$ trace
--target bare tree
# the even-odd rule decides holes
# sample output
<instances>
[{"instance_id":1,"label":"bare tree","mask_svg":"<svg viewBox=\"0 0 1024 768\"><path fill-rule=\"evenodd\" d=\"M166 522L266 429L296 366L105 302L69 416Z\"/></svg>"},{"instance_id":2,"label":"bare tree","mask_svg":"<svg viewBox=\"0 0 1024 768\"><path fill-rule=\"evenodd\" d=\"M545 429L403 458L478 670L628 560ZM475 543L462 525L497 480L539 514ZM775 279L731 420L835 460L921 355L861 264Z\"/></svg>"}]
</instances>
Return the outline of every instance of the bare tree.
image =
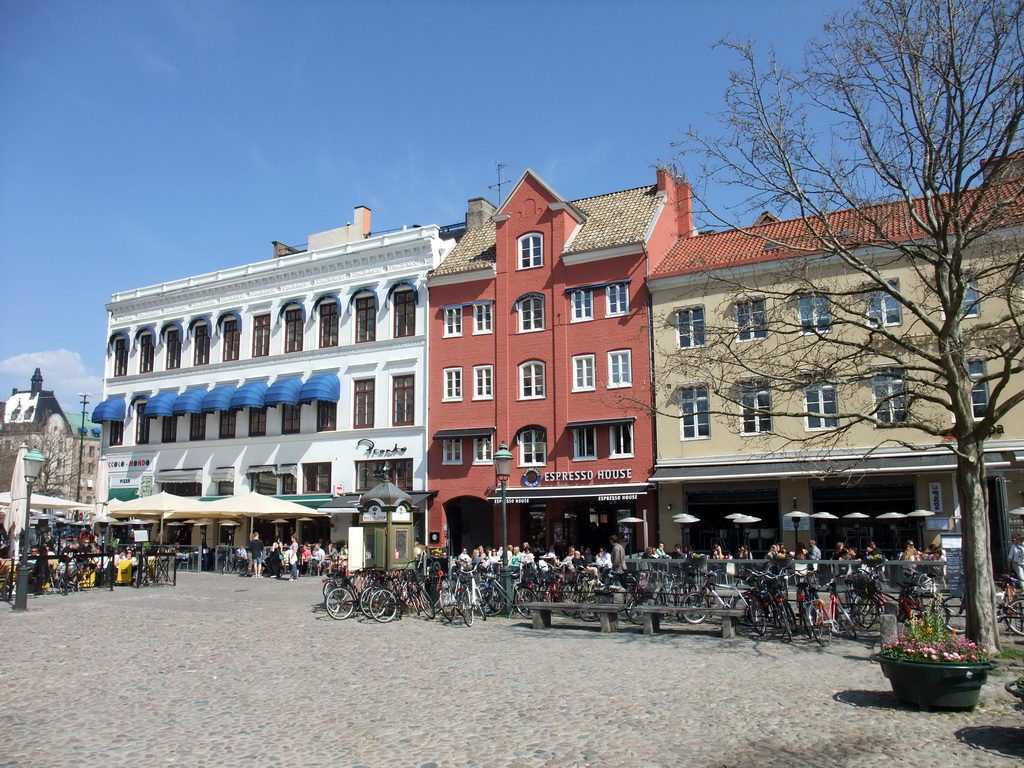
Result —
<instances>
[{"instance_id":1,"label":"bare tree","mask_svg":"<svg viewBox=\"0 0 1024 768\"><path fill-rule=\"evenodd\" d=\"M969 635L987 648L998 649L986 498L985 442L996 425L1024 400L1019 382L1024 346L1021 323L1022 251L1018 230L1024 221L1018 151L1024 104L1024 52L1021 33L1023 0L864 0L862 6L826 24L823 38L810 44L800 67L786 68L772 51L762 63L750 43L725 42L743 61L727 91L721 133L710 135L691 130L677 146L683 167L690 163L704 217L736 239L735 252L745 254L731 269L695 248L683 269L702 273L708 290L763 297L773 340L765 344L738 344L735 323L709 323L703 357L687 357L687 368L698 367L719 397L759 417L816 415L798 394L815 382L838 388L841 409L835 413L835 429L823 432L823 455L849 431L875 424L879 442L942 445L954 454L964 539ZM708 205L708 185L729 185L743 194L742 203L725 211ZM774 397L760 398L735 382L745 378L769 383ZM750 225L750 213L767 209L790 219ZM827 324L813 320L815 300L828 310ZM802 303L812 308L810 323L794 311ZM901 323L888 323L887 311L900 314Z\"/></svg>"}]
</instances>

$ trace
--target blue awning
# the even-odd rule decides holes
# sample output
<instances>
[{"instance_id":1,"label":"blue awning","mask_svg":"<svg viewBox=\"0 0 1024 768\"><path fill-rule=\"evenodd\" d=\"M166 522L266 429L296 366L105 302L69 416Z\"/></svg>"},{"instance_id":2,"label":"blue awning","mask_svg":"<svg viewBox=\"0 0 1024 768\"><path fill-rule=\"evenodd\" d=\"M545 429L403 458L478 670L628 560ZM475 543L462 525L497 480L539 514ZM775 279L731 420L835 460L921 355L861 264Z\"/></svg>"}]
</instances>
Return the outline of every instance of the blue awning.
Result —
<instances>
[{"instance_id":1,"label":"blue awning","mask_svg":"<svg viewBox=\"0 0 1024 768\"><path fill-rule=\"evenodd\" d=\"M162 343L165 340L168 330L177 330L179 342L183 339L183 330L181 322L173 321L164 324L160 332L160 339Z\"/></svg>"},{"instance_id":2,"label":"blue awning","mask_svg":"<svg viewBox=\"0 0 1024 768\"><path fill-rule=\"evenodd\" d=\"M379 303L376 292L373 286L363 286L365 287L356 288L350 296L348 304L350 308L360 296L365 293L368 293L372 295L374 302L374 306L378 306Z\"/></svg>"},{"instance_id":3,"label":"blue awning","mask_svg":"<svg viewBox=\"0 0 1024 768\"><path fill-rule=\"evenodd\" d=\"M124 422L126 416L127 410L125 398L122 396L108 398L98 404L93 411L91 419L96 423L116 421Z\"/></svg>"},{"instance_id":4,"label":"blue awning","mask_svg":"<svg viewBox=\"0 0 1024 768\"><path fill-rule=\"evenodd\" d=\"M291 299L282 304L278 312L278 318L280 319L289 308L293 307L301 310L302 321L305 322L306 318L306 312L304 303L298 299Z\"/></svg>"},{"instance_id":5,"label":"blue awning","mask_svg":"<svg viewBox=\"0 0 1024 768\"><path fill-rule=\"evenodd\" d=\"M405 288L411 289L415 301L418 305L418 290L412 282L407 280L403 280L395 283L388 290L387 295L387 299L390 300L394 292L400 289Z\"/></svg>"},{"instance_id":6,"label":"blue awning","mask_svg":"<svg viewBox=\"0 0 1024 768\"><path fill-rule=\"evenodd\" d=\"M147 401L144 411L144 416L149 417L169 417L174 415L172 408L178 396L177 392L161 392L156 394Z\"/></svg>"},{"instance_id":7,"label":"blue awning","mask_svg":"<svg viewBox=\"0 0 1024 768\"><path fill-rule=\"evenodd\" d=\"M137 346L139 342L139 338L145 333L154 334L154 326L140 326L136 331L134 335L135 345ZM155 335L153 340L155 341Z\"/></svg>"},{"instance_id":8,"label":"blue awning","mask_svg":"<svg viewBox=\"0 0 1024 768\"><path fill-rule=\"evenodd\" d=\"M208 334L209 336L210 326L210 320L209 316L198 316L189 321L188 328L188 334L190 338L194 328L198 325L202 324L206 326Z\"/></svg>"},{"instance_id":9,"label":"blue awning","mask_svg":"<svg viewBox=\"0 0 1024 768\"><path fill-rule=\"evenodd\" d=\"M531 292L520 296L514 303L513 307L515 311L519 311L521 305L526 299L535 298L539 298L543 305L545 302L545 298L543 294L535 292Z\"/></svg>"},{"instance_id":10,"label":"blue awning","mask_svg":"<svg viewBox=\"0 0 1024 768\"><path fill-rule=\"evenodd\" d=\"M216 324L218 331L221 329L222 325L225 320L234 319L236 322L237 326L236 330L241 331L242 327L241 317L239 311L227 311L220 314Z\"/></svg>"},{"instance_id":11,"label":"blue awning","mask_svg":"<svg viewBox=\"0 0 1024 768\"><path fill-rule=\"evenodd\" d=\"M126 348L130 348L130 340L128 330L120 330L112 333L108 341L108 350L112 349L119 338L124 338Z\"/></svg>"},{"instance_id":12,"label":"blue awning","mask_svg":"<svg viewBox=\"0 0 1024 768\"><path fill-rule=\"evenodd\" d=\"M231 398L230 405L231 409L246 408L262 408L265 404L265 399L268 389L268 385L264 382L249 382L238 387Z\"/></svg>"},{"instance_id":13,"label":"blue awning","mask_svg":"<svg viewBox=\"0 0 1024 768\"><path fill-rule=\"evenodd\" d=\"M299 399L302 388L302 381L298 378L280 378L271 385L267 391L264 403L267 406L273 406L282 404L295 405L299 404Z\"/></svg>"},{"instance_id":14,"label":"blue awning","mask_svg":"<svg viewBox=\"0 0 1024 768\"><path fill-rule=\"evenodd\" d=\"M334 302L338 306L339 312L341 308L339 296L335 293L325 293L316 299L313 304L313 310L315 311L321 303L328 301Z\"/></svg>"},{"instance_id":15,"label":"blue awning","mask_svg":"<svg viewBox=\"0 0 1024 768\"><path fill-rule=\"evenodd\" d=\"M204 399L207 394L207 390L204 388L200 389L189 389L178 395L172 407L172 411L173 415L189 414L197 414L202 412Z\"/></svg>"},{"instance_id":16,"label":"blue awning","mask_svg":"<svg viewBox=\"0 0 1024 768\"><path fill-rule=\"evenodd\" d=\"M202 412L226 411L231 409L232 405L232 399L237 390L237 386L232 384L216 386L206 394L202 403Z\"/></svg>"},{"instance_id":17,"label":"blue awning","mask_svg":"<svg viewBox=\"0 0 1024 768\"><path fill-rule=\"evenodd\" d=\"M310 403L316 401L338 402L340 398L340 381L337 374L323 374L310 377L302 386L299 398L299 403Z\"/></svg>"}]
</instances>

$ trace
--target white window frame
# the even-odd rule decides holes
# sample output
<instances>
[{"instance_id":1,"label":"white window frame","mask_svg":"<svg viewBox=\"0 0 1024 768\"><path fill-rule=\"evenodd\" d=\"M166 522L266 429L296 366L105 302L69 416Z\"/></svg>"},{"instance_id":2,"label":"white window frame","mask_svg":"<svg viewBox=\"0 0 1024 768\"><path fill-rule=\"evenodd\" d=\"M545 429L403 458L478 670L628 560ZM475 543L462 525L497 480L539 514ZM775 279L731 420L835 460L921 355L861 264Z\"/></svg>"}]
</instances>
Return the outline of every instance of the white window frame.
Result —
<instances>
[{"instance_id":1,"label":"white window frame","mask_svg":"<svg viewBox=\"0 0 1024 768\"><path fill-rule=\"evenodd\" d=\"M520 301L518 306L519 320L519 333L526 333L543 331L545 327L544 306L544 301L542 297L536 296L530 296Z\"/></svg>"},{"instance_id":2,"label":"white window frame","mask_svg":"<svg viewBox=\"0 0 1024 768\"><path fill-rule=\"evenodd\" d=\"M543 362L534 360L525 362L519 366L519 400L527 400L544 399L546 395L546 367Z\"/></svg>"},{"instance_id":3,"label":"white window frame","mask_svg":"<svg viewBox=\"0 0 1024 768\"><path fill-rule=\"evenodd\" d=\"M972 276L967 276L963 304L964 311L963 318L976 318L980 316L980 301L981 301L976 282Z\"/></svg>"},{"instance_id":4,"label":"white window frame","mask_svg":"<svg viewBox=\"0 0 1024 768\"><path fill-rule=\"evenodd\" d=\"M798 299L798 319L801 334L810 335L818 335L832 332L832 316L830 300L826 297L816 294L803 294Z\"/></svg>"},{"instance_id":5,"label":"white window frame","mask_svg":"<svg viewBox=\"0 0 1024 768\"><path fill-rule=\"evenodd\" d=\"M444 328L443 337L459 337L463 335L462 328L462 321L463 309L461 305L456 307L448 307L444 308Z\"/></svg>"},{"instance_id":6,"label":"white window frame","mask_svg":"<svg viewBox=\"0 0 1024 768\"><path fill-rule=\"evenodd\" d=\"M587 354L572 357L573 369L572 392L593 391L596 389L596 362L595 355L591 354Z\"/></svg>"},{"instance_id":7,"label":"white window frame","mask_svg":"<svg viewBox=\"0 0 1024 768\"><path fill-rule=\"evenodd\" d=\"M546 451L546 434L537 430L526 430L520 434L518 442L520 461L518 465L522 467L541 466L546 465L547 452ZM545 440L532 440L528 442L524 438L527 436L535 437L539 433ZM527 446L532 446L528 455L527 451Z\"/></svg>"},{"instance_id":8,"label":"white window frame","mask_svg":"<svg viewBox=\"0 0 1024 768\"><path fill-rule=\"evenodd\" d=\"M735 303L735 312L737 328L737 340L742 341L752 341L766 338L768 328L766 299L761 298L754 298Z\"/></svg>"},{"instance_id":9,"label":"white window frame","mask_svg":"<svg viewBox=\"0 0 1024 768\"><path fill-rule=\"evenodd\" d=\"M473 440L473 464L478 465L491 465L493 462L493 446L491 437L486 436L484 437L475 437Z\"/></svg>"},{"instance_id":10,"label":"white window frame","mask_svg":"<svg viewBox=\"0 0 1024 768\"><path fill-rule=\"evenodd\" d=\"M543 266L543 235L539 233L529 233L518 238L519 269L529 269Z\"/></svg>"},{"instance_id":11,"label":"white window frame","mask_svg":"<svg viewBox=\"0 0 1024 768\"><path fill-rule=\"evenodd\" d=\"M887 292L880 289L869 292L867 299L867 314L868 324L873 327L885 327L902 325L902 306L896 298ZM897 290L899 285L898 280L888 280L890 286Z\"/></svg>"},{"instance_id":12,"label":"white window frame","mask_svg":"<svg viewBox=\"0 0 1024 768\"><path fill-rule=\"evenodd\" d=\"M971 377L976 382L972 389L971 395L972 405L972 413L975 420L983 419L988 409L989 403L989 391L988 382L977 380L985 376L986 372L986 366L984 361L980 360L973 360L968 362L968 370Z\"/></svg>"},{"instance_id":13,"label":"white window frame","mask_svg":"<svg viewBox=\"0 0 1024 768\"><path fill-rule=\"evenodd\" d=\"M676 310L677 340L680 349L700 348L706 346L705 310L703 306L695 306ZM686 332L684 337L684 326Z\"/></svg>"},{"instance_id":14,"label":"white window frame","mask_svg":"<svg viewBox=\"0 0 1024 768\"><path fill-rule=\"evenodd\" d=\"M492 304L489 302L474 304L474 335L489 334L493 333L493 317Z\"/></svg>"},{"instance_id":15,"label":"white window frame","mask_svg":"<svg viewBox=\"0 0 1024 768\"><path fill-rule=\"evenodd\" d=\"M463 400L462 370L461 366L460 367L447 368L443 370L444 378L444 388L442 401L459 401Z\"/></svg>"},{"instance_id":16,"label":"white window frame","mask_svg":"<svg viewBox=\"0 0 1024 768\"><path fill-rule=\"evenodd\" d=\"M711 428L709 390L706 385L694 385L679 388L678 398L681 416L680 421L680 434L682 440L690 440L709 439L711 435Z\"/></svg>"},{"instance_id":17,"label":"white window frame","mask_svg":"<svg viewBox=\"0 0 1024 768\"><path fill-rule=\"evenodd\" d=\"M596 427L592 426L573 427L573 457L574 461L589 461L597 459L597 440Z\"/></svg>"},{"instance_id":18,"label":"white window frame","mask_svg":"<svg viewBox=\"0 0 1024 768\"><path fill-rule=\"evenodd\" d=\"M594 320L594 314L593 289L577 289L570 292L571 302L571 322L582 322Z\"/></svg>"},{"instance_id":19,"label":"white window frame","mask_svg":"<svg viewBox=\"0 0 1024 768\"><path fill-rule=\"evenodd\" d=\"M872 387L874 407L873 412L875 418L886 425L895 425L907 423L909 416L907 405L905 375L901 369L890 369L878 372L872 379ZM902 419L897 417L902 411Z\"/></svg>"},{"instance_id":20,"label":"white window frame","mask_svg":"<svg viewBox=\"0 0 1024 768\"><path fill-rule=\"evenodd\" d=\"M741 434L748 435L768 434L773 432L773 417L769 414L758 413L757 410L770 410L772 406L772 393L770 383L764 380L747 380L739 383L739 400L741 408Z\"/></svg>"},{"instance_id":21,"label":"white window frame","mask_svg":"<svg viewBox=\"0 0 1024 768\"><path fill-rule=\"evenodd\" d=\"M449 465L460 465L463 463L462 452L462 438L447 438L442 441L442 464Z\"/></svg>"},{"instance_id":22,"label":"white window frame","mask_svg":"<svg viewBox=\"0 0 1024 768\"><path fill-rule=\"evenodd\" d=\"M828 382L820 382L804 387L804 397L805 409L809 415L805 417L805 428L809 431L824 431L836 429L838 425L838 393L834 385Z\"/></svg>"},{"instance_id":23,"label":"white window frame","mask_svg":"<svg viewBox=\"0 0 1024 768\"><path fill-rule=\"evenodd\" d=\"M633 422L622 422L609 426L609 458L628 458L634 456Z\"/></svg>"},{"instance_id":24,"label":"white window frame","mask_svg":"<svg viewBox=\"0 0 1024 768\"><path fill-rule=\"evenodd\" d=\"M606 298L606 316L620 316L628 314L629 308L629 284L624 282L607 285L605 290Z\"/></svg>"},{"instance_id":25,"label":"white window frame","mask_svg":"<svg viewBox=\"0 0 1024 768\"><path fill-rule=\"evenodd\" d=\"M474 389L473 400L489 400L493 399L493 365L482 365L480 366L474 366Z\"/></svg>"},{"instance_id":26,"label":"white window frame","mask_svg":"<svg viewBox=\"0 0 1024 768\"><path fill-rule=\"evenodd\" d=\"M631 366L631 350L616 350L608 353L608 388L624 388L632 386Z\"/></svg>"}]
</instances>

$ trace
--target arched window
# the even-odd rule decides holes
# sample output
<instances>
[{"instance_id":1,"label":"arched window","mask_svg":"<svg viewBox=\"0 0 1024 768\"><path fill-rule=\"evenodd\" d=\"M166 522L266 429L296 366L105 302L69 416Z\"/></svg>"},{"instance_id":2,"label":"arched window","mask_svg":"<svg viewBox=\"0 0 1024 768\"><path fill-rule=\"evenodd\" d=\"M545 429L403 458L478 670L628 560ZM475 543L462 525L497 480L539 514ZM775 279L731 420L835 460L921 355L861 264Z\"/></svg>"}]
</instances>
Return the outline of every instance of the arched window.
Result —
<instances>
[{"instance_id":1,"label":"arched window","mask_svg":"<svg viewBox=\"0 0 1024 768\"><path fill-rule=\"evenodd\" d=\"M525 269L543 266L543 236L537 233L532 233L520 237L518 241L519 261L519 269Z\"/></svg>"},{"instance_id":2,"label":"arched window","mask_svg":"<svg viewBox=\"0 0 1024 768\"><path fill-rule=\"evenodd\" d=\"M519 430L516 438L520 452L520 466L541 466L546 464L546 430L542 427L535 425L530 425Z\"/></svg>"},{"instance_id":3,"label":"arched window","mask_svg":"<svg viewBox=\"0 0 1024 768\"><path fill-rule=\"evenodd\" d=\"M376 340L376 326L377 304L376 295L370 291L365 291L355 295L353 299L355 322L355 343L373 342Z\"/></svg>"},{"instance_id":4,"label":"arched window","mask_svg":"<svg viewBox=\"0 0 1024 768\"><path fill-rule=\"evenodd\" d=\"M520 374L520 399L540 399L545 397L545 366L543 362L537 361L530 361L519 366Z\"/></svg>"},{"instance_id":5,"label":"arched window","mask_svg":"<svg viewBox=\"0 0 1024 768\"><path fill-rule=\"evenodd\" d=\"M112 335L110 339L109 345L112 349L114 361L113 368L113 374L115 377L126 376L128 371L129 344L128 335L125 331L119 331Z\"/></svg>"},{"instance_id":6,"label":"arched window","mask_svg":"<svg viewBox=\"0 0 1024 768\"><path fill-rule=\"evenodd\" d=\"M519 298L515 303L515 307L519 314L519 332L530 332L543 330L545 326L544 309L544 297L537 293L529 293Z\"/></svg>"}]
</instances>

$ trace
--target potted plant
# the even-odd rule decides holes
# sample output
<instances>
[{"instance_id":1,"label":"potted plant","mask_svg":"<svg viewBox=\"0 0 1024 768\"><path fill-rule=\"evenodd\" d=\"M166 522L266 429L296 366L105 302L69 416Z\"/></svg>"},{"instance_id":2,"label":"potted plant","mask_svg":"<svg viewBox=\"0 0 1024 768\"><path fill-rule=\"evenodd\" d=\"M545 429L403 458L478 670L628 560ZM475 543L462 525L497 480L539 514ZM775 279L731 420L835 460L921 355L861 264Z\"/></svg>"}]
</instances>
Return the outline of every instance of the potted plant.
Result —
<instances>
[{"instance_id":1,"label":"potted plant","mask_svg":"<svg viewBox=\"0 0 1024 768\"><path fill-rule=\"evenodd\" d=\"M936 604L927 612L913 616L906 624L902 639L882 648L880 653L871 656L871 660L879 664L884 674L889 680L894 694L903 702L916 705L923 711L929 708L972 709L978 702L980 691L993 667L986 651L946 626L944 617Z\"/></svg>"}]
</instances>

